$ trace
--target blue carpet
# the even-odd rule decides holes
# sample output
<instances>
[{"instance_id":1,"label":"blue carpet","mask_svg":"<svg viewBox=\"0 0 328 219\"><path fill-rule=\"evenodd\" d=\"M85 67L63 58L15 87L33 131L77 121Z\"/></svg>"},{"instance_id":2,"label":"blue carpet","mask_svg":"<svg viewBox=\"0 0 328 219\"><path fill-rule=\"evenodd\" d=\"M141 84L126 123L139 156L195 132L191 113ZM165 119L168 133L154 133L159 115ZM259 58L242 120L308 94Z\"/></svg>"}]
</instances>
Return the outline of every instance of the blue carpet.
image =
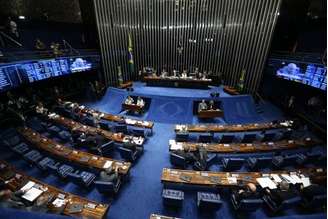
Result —
<instances>
[{"instance_id":1,"label":"blue carpet","mask_svg":"<svg viewBox=\"0 0 328 219\"><path fill-rule=\"evenodd\" d=\"M173 139L175 135L173 128L173 124L166 124L156 122L154 128L154 135L146 142L144 154L140 158L132 167L130 181L124 184L119 193L113 201L107 196L99 194L95 189L89 191L81 188L71 183L65 182L54 176L44 176L37 168L26 165L26 162L6 150L6 152L0 153L0 158L6 160L14 165L19 169L45 182L60 188L64 190L90 199L95 201L112 204L106 218L117 219L147 219L151 213L155 213L187 219L207 219L222 218L226 219L241 218L231 207L227 191L221 191L224 201L224 205L219 210L214 213L201 212L197 209L196 200L196 191L192 191L186 192L183 207L179 210L170 209L163 206L161 197L162 187L160 180L162 169L165 167L171 167L169 159L168 143L169 139ZM147 118L156 121L168 121L172 123L187 121L199 122L192 119L191 104L193 98L185 98L184 100L180 97L173 98L160 96L152 99L152 101ZM228 122L240 122L237 120L252 122L252 119L259 121L254 110L254 106L250 106L253 101L248 97L243 96L224 100L225 104L225 110L228 114L227 118ZM242 218L257 219L264 218L287 219L313 219L326 218L326 213L311 214L302 212L297 209L291 209L275 217L270 216L263 207L256 212ZM124 99L125 94L114 89L109 89L105 97L100 101L88 104L89 106L98 108L106 112L120 111L120 105L119 100ZM0 218L39 218L33 214L12 210L0 210ZM273 119L276 112L270 114L270 107L268 107L262 119L267 116ZM215 171L221 170L220 165L215 165L210 168ZM42 216L43 219L55 217L51 215ZM242 101L241 105L235 102ZM118 106L113 106L114 101ZM242 116L245 110L246 116Z\"/></svg>"},{"instance_id":2,"label":"blue carpet","mask_svg":"<svg viewBox=\"0 0 328 219\"><path fill-rule=\"evenodd\" d=\"M241 123L259 122L263 122L263 120L256 111L255 105L253 100L251 96L249 95L240 95L238 96L234 96L225 98L221 98L223 104L224 116L226 122L229 123L238 123L243 124Z\"/></svg>"}]
</instances>

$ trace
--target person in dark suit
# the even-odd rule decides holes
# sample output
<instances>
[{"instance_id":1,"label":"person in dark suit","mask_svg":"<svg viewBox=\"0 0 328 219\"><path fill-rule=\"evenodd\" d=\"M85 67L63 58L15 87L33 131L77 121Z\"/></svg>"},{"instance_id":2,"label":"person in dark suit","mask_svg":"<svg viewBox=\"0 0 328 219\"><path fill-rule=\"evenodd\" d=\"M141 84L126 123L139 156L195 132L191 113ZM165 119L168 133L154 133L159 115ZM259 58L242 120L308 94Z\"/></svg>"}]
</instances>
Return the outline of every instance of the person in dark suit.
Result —
<instances>
[{"instance_id":1,"label":"person in dark suit","mask_svg":"<svg viewBox=\"0 0 328 219\"><path fill-rule=\"evenodd\" d=\"M261 194L259 190L255 184L253 183L247 183L246 186L243 187L239 189L233 191L233 193L235 196L236 201L239 202L246 199L259 199L261 198Z\"/></svg>"},{"instance_id":2,"label":"person in dark suit","mask_svg":"<svg viewBox=\"0 0 328 219\"><path fill-rule=\"evenodd\" d=\"M120 181L119 169L118 165L114 170L112 166L111 166L105 170L100 172L100 180L108 182L113 182L111 183L116 184L119 179Z\"/></svg>"},{"instance_id":3,"label":"person in dark suit","mask_svg":"<svg viewBox=\"0 0 328 219\"><path fill-rule=\"evenodd\" d=\"M195 165L198 168L196 169L202 170L206 170L207 166L207 153L206 149L202 146L201 145L197 147L198 150L197 151Z\"/></svg>"},{"instance_id":4,"label":"person in dark suit","mask_svg":"<svg viewBox=\"0 0 328 219\"><path fill-rule=\"evenodd\" d=\"M271 199L279 206L283 201L291 199L297 196L298 196L298 194L296 188L289 185L289 183L285 181L283 181L279 183L276 189L266 189L265 191L266 195L270 196Z\"/></svg>"}]
</instances>

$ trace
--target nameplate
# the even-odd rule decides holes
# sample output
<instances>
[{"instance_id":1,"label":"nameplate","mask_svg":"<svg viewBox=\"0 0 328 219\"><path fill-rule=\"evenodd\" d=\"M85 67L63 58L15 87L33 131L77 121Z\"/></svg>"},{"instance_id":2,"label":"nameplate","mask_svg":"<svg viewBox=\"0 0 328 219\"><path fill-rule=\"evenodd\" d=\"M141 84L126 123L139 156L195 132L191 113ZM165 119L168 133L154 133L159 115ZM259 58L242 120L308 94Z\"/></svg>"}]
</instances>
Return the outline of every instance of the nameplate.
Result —
<instances>
[{"instance_id":1,"label":"nameplate","mask_svg":"<svg viewBox=\"0 0 328 219\"><path fill-rule=\"evenodd\" d=\"M237 178L235 177L227 177L228 183L231 184L237 184Z\"/></svg>"},{"instance_id":2,"label":"nameplate","mask_svg":"<svg viewBox=\"0 0 328 219\"><path fill-rule=\"evenodd\" d=\"M84 207L91 209L95 209L96 208L96 204L92 203L86 203L88 204Z\"/></svg>"},{"instance_id":3,"label":"nameplate","mask_svg":"<svg viewBox=\"0 0 328 219\"><path fill-rule=\"evenodd\" d=\"M223 144L224 147L230 147L230 144Z\"/></svg>"}]
</instances>

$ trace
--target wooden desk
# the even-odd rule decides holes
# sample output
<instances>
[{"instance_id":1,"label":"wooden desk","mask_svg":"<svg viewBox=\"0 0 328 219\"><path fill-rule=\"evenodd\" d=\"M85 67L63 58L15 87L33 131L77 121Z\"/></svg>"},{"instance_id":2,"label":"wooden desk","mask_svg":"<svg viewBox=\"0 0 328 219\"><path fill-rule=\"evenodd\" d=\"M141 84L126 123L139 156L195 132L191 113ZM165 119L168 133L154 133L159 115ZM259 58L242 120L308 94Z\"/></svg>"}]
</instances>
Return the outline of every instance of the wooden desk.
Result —
<instances>
[{"instance_id":1,"label":"wooden desk","mask_svg":"<svg viewBox=\"0 0 328 219\"><path fill-rule=\"evenodd\" d=\"M177 142L174 140L169 140L169 151L177 151L181 150L195 152L199 146L204 147L208 152L217 153L250 153L271 152L285 150L289 149L289 150L293 149L304 148L310 148L317 145L321 143L321 142L310 139L304 140L286 140L274 142L247 143L234 143L230 144L210 143L203 143L181 142Z\"/></svg>"},{"instance_id":2,"label":"wooden desk","mask_svg":"<svg viewBox=\"0 0 328 219\"><path fill-rule=\"evenodd\" d=\"M206 88L211 85L212 81L211 79L199 79L192 77L188 77L186 78L169 76L165 77L153 76L144 76L143 80L145 81L148 86L157 86L176 87L196 88L208 89Z\"/></svg>"},{"instance_id":3,"label":"wooden desk","mask_svg":"<svg viewBox=\"0 0 328 219\"><path fill-rule=\"evenodd\" d=\"M219 117L223 117L223 111L219 109L215 109L217 110L202 110L198 112L198 117L202 119L207 119Z\"/></svg>"},{"instance_id":4,"label":"wooden desk","mask_svg":"<svg viewBox=\"0 0 328 219\"><path fill-rule=\"evenodd\" d=\"M93 109L89 109L76 103L74 103L67 101L62 101L58 104L65 108L67 108L67 105L70 104L74 104L81 112L92 116L97 117L104 120L110 121L123 123L127 125L139 127L144 128L152 129L154 125L154 123L150 121L146 121L128 118L126 118L122 116L115 115L103 112L98 111ZM73 112L76 113L78 112Z\"/></svg>"},{"instance_id":5,"label":"wooden desk","mask_svg":"<svg viewBox=\"0 0 328 219\"><path fill-rule=\"evenodd\" d=\"M112 165L114 169L118 166L120 168L119 172L122 174L128 174L129 170L132 164L128 162L119 161L104 157L99 156L82 151L73 149L69 147L60 144L52 140L45 137L29 128L25 127L23 128L17 128L17 131L33 146L45 152L62 160L72 162L79 165L84 167L93 169L97 171L101 171L106 169Z\"/></svg>"},{"instance_id":6,"label":"wooden desk","mask_svg":"<svg viewBox=\"0 0 328 219\"><path fill-rule=\"evenodd\" d=\"M177 132L181 131L190 132L237 132L256 131L260 131L274 129L285 129L292 128L293 124L293 121L280 121L282 122L274 123L261 123L239 124L232 124L234 125L228 124L221 125L215 124L209 124L187 125L176 125L175 127L175 131Z\"/></svg>"},{"instance_id":7,"label":"wooden desk","mask_svg":"<svg viewBox=\"0 0 328 219\"><path fill-rule=\"evenodd\" d=\"M144 111L145 105L143 105L131 104L122 103L122 109L125 110L126 110L139 113L143 113Z\"/></svg>"},{"instance_id":8,"label":"wooden desk","mask_svg":"<svg viewBox=\"0 0 328 219\"><path fill-rule=\"evenodd\" d=\"M180 219L182 218L171 217L160 215L155 214L151 214L150 219Z\"/></svg>"},{"instance_id":9,"label":"wooden desk","mask_svg":"<svg viewBox=\"0 0 328 219\"><path fill-rule=\"evenodd\" d=\"M131 87L132 87L133 83L132 81L128 81L124 83L123 83L118 86L119 88L124 89Z\"/></svg>"},{"instance_id":10,"label":"wooden desk","mask_svg":"<svg viewBox=\"0 0 328 219\"><path fill-rule=\"evenodd\" d=\"M164 168L162 172L161 181L164 184L189 185L199 186L203 186L211 188L230 187L235 187L249 183L253 183L258 186L257 178L264 177L268 177L272 174L295 174L299 175L302 174L314 180L321 177L327 177L326 170L319 168L314 168L302 169L295 171L273 171L268 173L254 172L221 172L203 171L183 170Z\"/></svg>"},{"instance_id":11,"label":"wooden desk","mask_svg":"<svg viewBox=\"0 0 328 219\"><path fill-rule=\"evenodd\" d=\"M53 197L46 205L49 213L56 213L56 211L65 215L74 217L83 218L88 218L99 219L104 218L108 210L109 205L105 204L100 204L96 202L85 199L85 198L68 193L62 190L44 183L38 180L26 175L22 172L17 170L11 165L4 161L0 160L0 179L6 182L6 188L7 188L14 192L19 191L26 183L30 181L35 183L42 188L44 192L40 195L48 198ZM67 203L63 205L62 213L58 210L61 210L53 204L55 199L61 197L59 196L64 196L60 199L62 199ZM74 213L70 211L71 206L76 205L82 205L82 211L80 212Z\"/></svg>"},{"instance_id":12,"label":"wooden desk","mask_svg":"<svg viewBox=\"0 0 328 219\"><path fill-rule=\"evenodd\" d=\"M126 135L122 133L115 133L99 128L89 126L79 123L67 118L58 115L53 113L48 115L49 120L54 122L60 125L62 125L66 127L72 131L72 130L76 130L82 132L92 135L96 135L98 134L102 136L107 139L112 140L116 142L122 143L126 142L133 141L136 145L141 146L144 144L145 139L142 137L136 137L128 135Z\"/></svg>"},{"instance_id":13,"label":"wooden desk","mask_svg":"<svg viewBox=\"0 0 328 219\"><path fill-rule=\"evenodd\" d=\"M233 87L228 86L224 86L223 89L223 91L231 95L240 95L239 91L237 91L237 89Z\"/></svg>"}]
</instances>

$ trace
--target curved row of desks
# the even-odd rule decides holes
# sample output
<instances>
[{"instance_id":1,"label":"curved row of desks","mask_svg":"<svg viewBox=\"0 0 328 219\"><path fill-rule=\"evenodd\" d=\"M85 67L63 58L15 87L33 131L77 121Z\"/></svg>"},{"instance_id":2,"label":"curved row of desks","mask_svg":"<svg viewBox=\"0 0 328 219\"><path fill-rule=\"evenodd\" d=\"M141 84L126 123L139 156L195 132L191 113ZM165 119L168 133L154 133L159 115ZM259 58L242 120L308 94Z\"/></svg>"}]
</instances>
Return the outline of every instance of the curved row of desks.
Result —
<instances>
[{"instance_id":1,"label":"curved row of desks","mask_svg":"<svg viewBox=\"0 0 328 219\"><path fill-rule=\"evenodd\" d=\"M75 113L79 113L79 111L86 114L93 116L93 117L113 122L117 122L132 126L134 126L144 128L152 129L154 125L154 123L150 121L146 121L134 119L126 118L122 116L115 115L103 112L98 111L93 109L89 109L84 106L79 104L66 101L63 101L59 103L60 105L66 108L70 108Z\"/></svg>"},{"instance_id":2,"label":"curved row of desks","mask_svg":"<svg viewBox=\"0 0 328 219\"><path fill-rule=\"evenodd\" d=\"M303 140L285 140L273 142L248 143L233 143L229 144L213 143L204 143L182 142L177 142L174 140L169 140L169 150L172 151L197 151L199 147L205 148L208 152L217 153L252 153L267 152L271 152L285 150L290 149L309 148L320 144L320 141L315 141L310 138L307 138Z\"/></svg>"},{"instance_id":3,"label":"curved row of desks","mask_svg":"<svg viewBox=\"0 0 328 219\"><path fill-rule=\"evenodd\" d=\"M274 122L266 123L261 123L239 124L226 124L222 125L214 124L206 124L188 125L184 125L180 124L175 126L175 132L238 132L257 131L261 131L273 129L283 129L292 128L293 124L293 121L280 121L282 122L272 123Z\"/></svg>"},{"instance_id":4,"label":"curved row of desks","mask_svg":"<svg viewBox=\"0 0 328 219\"><path fill-rule=\"evenodd\" d=\"M68 193L57 188L46 184L23 173L15 169L15 168L4 161L0 160L0 179L5 182L5 186L13 192L16 192L22 189L25 191L21 198L32 203L42 196L48 201L45 203L48 213L57 213L69 216L81 218L90 218L99 219L104 218L108 210L109 206L105 204L100 204L72 194Z\"/></svg>"},{"instance_id":5,"label":"curved row of desks","mask_svg":"<svg viewBox=\"0 0 328 219\"><path fill-rule=\"evenodd\" d=\"M69 147L60 144L52 140L45 137L31 129L26 127L22 128L17 128L17 130L24 139L30 143L35 147L48 153L59 158L59 159L72 162L78 165L93 169L97 171L101 171L106 169L112 166L114 169L119 166L119 172L122 174L128 174L129 170L132 164L128 162L119 161L104 157L99 156L82 151L73 149Z\"/></svg>"},{"instance_id":6,"label":"curved row of desks","mask_svg":"<svg viewBox=\"0 0 328 219\"><path fill-rule=\"evenodd\" d=\"M100 135L109 140L113 140L113 141L121 143L130 142L132 141L135 145L142 146L146 140L142 137L138 137L122 134L124 133L116 133L112 132L99 128L88 126L64 117L58 115L58 114L53 113L48 115L49 120L59 125L60 125L64 126L72 131L74 130L82 132L93 135Z\"/></svg>"},{"instance_id":7,"label":"curved row of desks","mask_svg":"<svg viewBox=\"0 0 328 219\"><path fill-rule=\"evenodd\" d=\"M184 170L164 168L162 172L161 180L163 184L168 185L190 185L206 187L211 188L230 187L234 187L246 185L248 183L253 183L259 185L258 178L271 178L278 181L278 179L282 180L293 181L289 183L295 184L294 182L298 183L302 183L306 181L317 181L326 180L327 174L325 169L319 168L313 168L301 169L294 171L273 171L268 173L254 172L222 172L202 171Z\"/></svg>"}]
</instances>

